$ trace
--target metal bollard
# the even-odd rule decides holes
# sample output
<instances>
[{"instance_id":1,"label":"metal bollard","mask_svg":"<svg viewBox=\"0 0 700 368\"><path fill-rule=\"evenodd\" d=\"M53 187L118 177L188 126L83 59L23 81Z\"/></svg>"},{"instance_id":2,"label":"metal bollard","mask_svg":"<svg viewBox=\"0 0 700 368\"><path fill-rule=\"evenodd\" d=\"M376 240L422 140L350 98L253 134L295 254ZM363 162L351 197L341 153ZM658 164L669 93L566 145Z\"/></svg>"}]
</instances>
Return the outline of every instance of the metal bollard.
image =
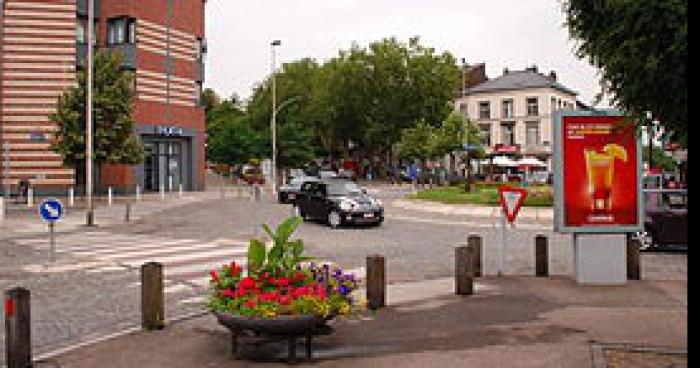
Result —
<instances>
[{"instance_id":1,"label":"metal bollard","mask_svg":"<svg viewBox=\"0 0 700 368\"><path fill-rule=\"evenodd\" d=\"M69 203L69 207L74 207L75 205L75 195L74 188L72 187L70 187L68 191Z\"/></svg>"},{"instance_id":2,"label":"metal bollard","mask_svg":"<svg viewBox=\"0 0 700 368\"><path fill-rule=\"evenodd\" d=\"M112 187L108 187L108 206L110 206L110 208L113 204L113 189Z\"/></svg>"},{"instance_id":3,"label":"metal bollard","mask_svg":"<svg viewBox=\"0 0 700 368\"><path fill-rule=\"evenodd\" d=\"M474 273L474 261L471 247L467 246L462 246L455 248L455 295L472 295L474 291L473 283Z\"/></svg>"},{"instance_id":4,"label":"metal bollard","mask_svg":"<svg viewBox=\"0 0 700 368\"><path fill-rule=\"evenodd\" d=\"M544 235L540 234L535 237L535 259L536 277L549 277L548 252L548 238Z\"/></svg>"},{"instance_id":5,"label":"metal bollard","mask_svg":"<svg viewBox=\"0 0 700 368\"><path fill-rule=\"evenodd\" d=\"M378 255L372 255L366 257L366 280L367 284L366 291L366 295L369 309L376 310L386 306L386 284L385 257Z\"/></svg>"},{"instance_id":6,"label":"metal bollard","mask_svg":"<svg viewBox=\"0 0 700 368\"><path fill-rule=\"evenodd\" d=\"M256 201L260 201L261 199L261 188L259 186L255 185L254 187L255 195L255 199Z\"/></svg>"},{"instance_id":7,"label":"metal bollard","mask_svg":"<svg viewBox=\"0 0 700 368\"><path fill-rule=\"evenodd\" d=\"M137 201L141 201L141 190L140 186L137 185L135 191L135 196Z\"/></svg>"},{"instance_id":8,"label":"metal bollard","mask_svg":"<svg viewBox=\"0 0 700 368\"><path fill-rule=\"evenodd\" d=\"M628 234L627 241L627 280L641 280L640 255L640 244L639 239L637 239Z\"/></svg>"},{"instance_id":9,"label":"metal bollard","mask_svg":"<svg viewBox=\"0 0 700 368\"><path fill-rule=\"evenodd\" d=\"M184 194L184 191L183 184L179 184L179 197L182 198Z\"/></svg>"},{"instance_id":10,"label":"metal bollard","mask_svg":"<svg viewBox=\"0 0 700 368\"><path fill-rule=\"evenodd\" d=\"M5 330L6 362L8 368L23 368L32 367L31 334L30 295L30 291L20 287L16 287L5 292L4 302L5 320Z\"/></svg>"},{"instance_id":11,"label":"metal bollard","mask_svg":"<svg viewBox=\"0 0 700 368\"><path fill-rule=\"evenodd\" d=\"M1 225L3 221L4 223L5 215L5 211L6 213L5 206L5 201L4 197L0 196L0 223Z\"/></svg>"},{"instance_id":12,"label":"metal bollard","mask_svg":"<svg viewBox=\"0 0 700 368\"><path fill-rule=\"evenodd\" d=\"M142 311L142 328L147 330L163 329L165 324L164 307L163 268L162 264L155 262L149 262L141 266Z\"/></svg>"},{"instance_id":13,"label":"metal bollard","mask_svg":"<svg viewBox=\"0 0 700 368\"><path fill-rule=\"evenodd\" d=\"M131 206L131 201L127 200L125 210L125 216L124 221L126 222L130 222Z\"/></svg>"},{"instance_id":14,"label":"metal bollard","mask_svg":"<svg viewBox=\"0 0 700 368\"><path fill-rule=\"evenodd\" d=\"M473 265L473 277L482 277L482 257L483 241L480 235L473 234L468 237L467 245L470 249L472 253Z\"/></svg>"},{"instance_id":15,"label":"metal bollard","mask_svg":"<svg viewBox=\"0 0 700 368\"><path fill-rule=\"evenodd\" d=\"M161 184L160 187L160 191L161 199L165 199L165 188L164 184Z\"/></svg>"},{"instance_id":16,"label":"metal bollard","mask_svg":"<svg viewBox=\"0 0 700 368\"><path fill-rule=\"evenodd\" d=\"M27 193L27 206L29 207L33 207L34 203L34 192L33 188L28 188Z\"/></svg>"}]
</instances>

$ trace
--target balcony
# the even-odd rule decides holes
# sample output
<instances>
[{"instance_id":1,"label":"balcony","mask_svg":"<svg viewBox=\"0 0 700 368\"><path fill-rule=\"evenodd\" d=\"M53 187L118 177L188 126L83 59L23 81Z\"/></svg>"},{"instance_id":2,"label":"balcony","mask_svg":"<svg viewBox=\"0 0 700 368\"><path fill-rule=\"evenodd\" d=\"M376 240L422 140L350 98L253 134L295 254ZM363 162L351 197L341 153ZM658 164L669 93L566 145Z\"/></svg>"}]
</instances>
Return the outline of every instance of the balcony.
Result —
<instances>
[{"instance_id":1,"label":"balcony","mask_svg":"<svg viewBox=\"0 0 700 368\"><path fill-rule=\"evenodd\" d=\"M88 13L88 5L87 0L78 0L77 3L77 13L78 15L83 17L87 17ZM101 11L100 0L94 0L95 12L95 18L99 18L99 15Z\"/></svg>"}]
</instances>

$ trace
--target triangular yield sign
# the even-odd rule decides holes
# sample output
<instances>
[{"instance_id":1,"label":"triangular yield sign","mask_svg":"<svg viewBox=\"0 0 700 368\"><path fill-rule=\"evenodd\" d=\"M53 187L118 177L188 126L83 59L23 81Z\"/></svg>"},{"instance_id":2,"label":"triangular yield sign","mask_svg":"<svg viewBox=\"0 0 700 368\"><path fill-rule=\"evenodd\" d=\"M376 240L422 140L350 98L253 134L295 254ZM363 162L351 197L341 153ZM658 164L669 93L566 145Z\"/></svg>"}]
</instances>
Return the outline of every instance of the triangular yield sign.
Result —
<instances>
[{"instance_id":1,"label":"triangular yield sign","mask_svg":"<svg viewBox=\"0 0 700 368\"><path fill-rule=\"evenodd\" d=\"M513 222L517 216L522 206L527 195L526 189L513 187L504 186L500 186L499 191L500 203L508 221Z\"/></svg>"}]
</instances>

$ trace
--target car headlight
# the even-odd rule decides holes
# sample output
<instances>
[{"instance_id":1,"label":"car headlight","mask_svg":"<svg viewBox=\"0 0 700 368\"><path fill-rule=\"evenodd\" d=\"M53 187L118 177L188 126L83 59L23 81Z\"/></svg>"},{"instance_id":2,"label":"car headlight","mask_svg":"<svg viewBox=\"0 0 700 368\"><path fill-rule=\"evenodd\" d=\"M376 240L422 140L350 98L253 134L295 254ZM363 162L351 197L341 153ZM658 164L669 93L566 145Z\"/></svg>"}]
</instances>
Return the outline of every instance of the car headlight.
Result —
<instances>
[{"instance_id":1,"label":"car headlight","mask_svg":"<svg viewBox=\"0 0 700 368\"><path fill-rule=\"evenodd\" d=\"M377 199L375 199L375 205L381 207L383 207L383 204L381 200Z\"/></svg>"},{"instance_id":2,"label":"car headlight","mask_svg":"<svg viewBox=\"0 0 700 368\"><path fill-rule=\"evenodd\" d=\"M345 199L340 202L340 209L344 211L348 211L352 210L355 205L355 202L351 200L347 199Z\"/></svg>"}]
</instances>

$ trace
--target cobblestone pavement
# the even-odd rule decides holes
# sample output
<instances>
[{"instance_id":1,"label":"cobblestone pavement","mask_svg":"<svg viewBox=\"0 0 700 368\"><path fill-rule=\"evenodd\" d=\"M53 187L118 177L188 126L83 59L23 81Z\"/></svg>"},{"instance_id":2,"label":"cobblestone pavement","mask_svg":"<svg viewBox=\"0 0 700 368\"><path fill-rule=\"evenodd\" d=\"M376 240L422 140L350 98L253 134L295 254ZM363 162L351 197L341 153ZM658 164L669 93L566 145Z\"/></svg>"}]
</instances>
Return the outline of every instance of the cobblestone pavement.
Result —
<instances>
[{"instance_id":1,"label":"cobblestone pavement","mask_svg":"<svg viewBox=\"0 0 700 368\"><path fill-rule=\"evenodd\" d=\"M0 237L0 287L5 290L18 284L32 290L34 345L37 354L81 341L90 336L113 333L140 324L139 265L148 261L159 261L165 264L168 318L201 311L207 273L213 267L232 260L243 261L246 242L251 236L262 237L261 223L277 224L291 214L291 206L273 203L267 195L259 202L250 200L247 192L230 189L222 195L219 191L193 195L189 200L156 202L135 210L136 220L124 225L120 205L102 210L102 227L88 230L77 225L60 234L57 239L58 259L56 265L44 269L48 254L48 243L41 229L30 230L36 224ZM468 234L477 233L484 238L484 270L487 275L496 273L501 232L498 220L493 217L477 217L424 211L394 204L408 191L404 188L372 187L370 191L385 201L387 219L382 227L330 229L321 223L304 223L296 235L305 240L308 252L323 260L332 261L362 273L366 255L378 253L387 257L387 275L390 283L440 278L453 275L455 246L465 243ZM550 237L551 274L567 275L572 273L570 237L551 233L551 224L545 220L530 219L509 230L505 263L505 274L534 274L534 236L542 232ZM646 254L642 255L642 272L645 279L686 279L687 261L684 254ZM72 223L79 224L81 217L77 212Z\"/></svg>"}]
</instances>

